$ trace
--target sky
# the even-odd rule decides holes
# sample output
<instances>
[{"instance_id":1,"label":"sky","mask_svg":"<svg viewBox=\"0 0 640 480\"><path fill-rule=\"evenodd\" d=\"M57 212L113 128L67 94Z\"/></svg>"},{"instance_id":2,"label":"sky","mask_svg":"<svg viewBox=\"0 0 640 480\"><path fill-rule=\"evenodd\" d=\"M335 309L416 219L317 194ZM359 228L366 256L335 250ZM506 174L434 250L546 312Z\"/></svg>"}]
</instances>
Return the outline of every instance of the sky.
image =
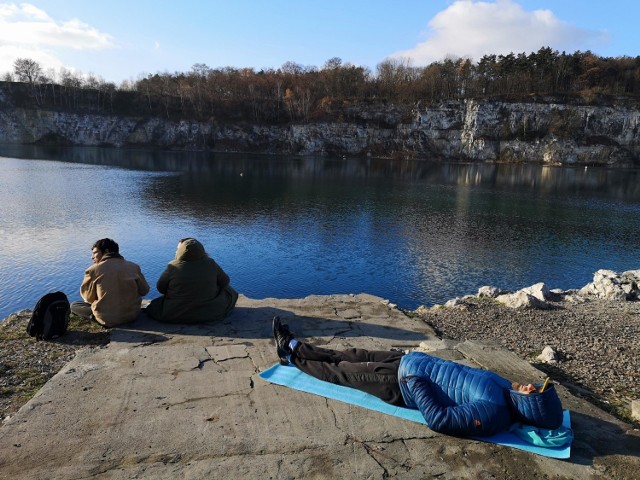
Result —
<instances>
[{"instance_id":1,"label":"sky","mask_svg":"<svg viewBox=\"0 0 640 480\"><path fill-rule=\"evenodd\" d=\"M34 0L23 3L0 0L0 76L12 70L16 58L29 58L37 61L50 76L58 75L62 68L84 75L91 74L117 84L161 72L187 72L197 63L214 68L222 67L276 69L288 62L321 68L329 58L339 57L342 62L367 67L375 74L378 63L399 57L418 67L448 58L470 57L475 62L486 54L530 53L546 46L561 52L590 51L603 57L640 56L640 36L637 21L640 17L640 2L636 0L396 0L181 0Z\"/></svg>"}]
</instances>

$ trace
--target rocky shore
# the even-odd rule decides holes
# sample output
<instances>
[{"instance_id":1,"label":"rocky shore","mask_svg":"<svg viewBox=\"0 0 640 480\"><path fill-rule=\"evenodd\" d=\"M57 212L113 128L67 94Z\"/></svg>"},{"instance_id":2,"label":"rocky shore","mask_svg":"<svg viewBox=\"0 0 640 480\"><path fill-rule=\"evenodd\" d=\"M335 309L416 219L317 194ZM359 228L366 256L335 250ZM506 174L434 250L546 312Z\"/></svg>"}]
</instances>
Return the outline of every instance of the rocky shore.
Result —
<instances>
[{"instance_id":1,"label":"rocky shore","mask_svg":"<svg viewBox=\"0 0 640 480\"><path fill-rule=\"evenodd\" d=\"M635 479L640 468L640 430L636 425L621 421L572 392L587 392L555 372L553 376L565 407L570 410L574 438L569 459L561 460L478 440L441 435L417 423L269 383L258 375L276 363L270 320L277 314L303 338L328 348L421 349L437 356L489 369L514 381L522 378L543 381L545 374L509 350L482 342L442 340L419 315L444 314L470 325L478 319L504 321L503 329L514 328L515 318L534 327L532 318L561 308L588 324L594 308L608 316L611 301L591 295L576 304L577 294L555 294L562 298L536 303L546 310L508 306L496 297L473 296L455 300L450 307L404 312L382 298L364 294L342 294L289 299L253 299L240 295L235 311L223 321L204 325L161 324L143 316L132 324L109 330L109 343L101 346L97 340L105 332L85 332L88 347L74 344L77 327L55 342L16 341L7 339L7 331L22 335L24 312L1 328L0 358L4 361L8 344L20 367L23 360L42 367L62 346L81 349L18 412L5 418L0 429L0 480L46 478L51 480L76 478L151 479L242 477L255 478L431 478L588 479ZM43 348L34 364L28 347ZM625 317L637 326L637 309ZM638 303L625 300L625 306L635 307ZM14 375L7 370L0 379ZM527 298L523 291L515 296Z\"/></svg>"},{"instance_id":2,"label":"rocky shore","mask_svg":"<svg viewBox=\"0 0 640 480\"><path fill-rule=\"evenodd\" d=\"M640 397L640 302L625 304L605 299L591 299L580 304L568 303L563 301L551 302L551 308L546 310L512 310L488 299L473 299L451 308L421 310L419 316L433 327L441 337L462 340L477 340L487 344L496 344L514 352L570 389L576 396L583 397L624 420L630 421L631 402ZM536 358L547 345L556 351L558 359L550 364Z\"/></svg>"},{"instance_id":3,"label":"rocky shore","mask_svg":"<svg viewBox=\"0 0 640 480\"><path fill-rule=\"evenodd\" d=\"M638 298L639 270L621 274L603 270L596 273L593 282L579 290L565 291L548 290L542 283L516 292L504 292L484 286L478 294L450 300L445 306L422 307L408 314L419 318L433 327L441 338L460 340L477 340L488 345L498 345L515 353L570 389L574 395L584 398L625 421L639 423L632 415L632 402L640 398L640 302ZM37 342L26 334L25 327L31 312L26 310L9 316L0 326L0 419L10 417L83 347L98 348L109 342L109 332L74 320L67 335L53 341ZM547 356L543 358L541 354L545 347Z\"/></svg>"},{"instance_id":4,"label":"rocky shore","mask_svg":"<svg viewBox=\"0 0 640 480\"><path fill-rule=\"evenodd\" d=\"M640 399L640 305L639 297L640 271L631 271L620 274L605 269L595 273L593 281L579 290L561 291L547 289L543 283L514 292L504 292L488 287L481 288L477 294L451 300L446 305L419 309L414 313L433 327L441 337L459 340L476 340L486 344L495 344L512 351L569 388L575 395L586 399L625 421L638 422L639 418L632 417L632 401ZM640 414L636 405L636 415Z\"/></svg>"}]
</instances>

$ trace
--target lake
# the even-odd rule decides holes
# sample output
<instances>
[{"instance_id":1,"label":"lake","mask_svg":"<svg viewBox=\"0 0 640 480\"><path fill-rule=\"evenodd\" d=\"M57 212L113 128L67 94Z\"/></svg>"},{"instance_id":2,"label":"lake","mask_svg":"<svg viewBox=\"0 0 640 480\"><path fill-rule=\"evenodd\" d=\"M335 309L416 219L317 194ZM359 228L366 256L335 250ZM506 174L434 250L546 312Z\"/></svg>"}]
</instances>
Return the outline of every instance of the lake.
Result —
<instances>
[{"instance_id":1,"label":"lake","mask_svg":"<svg viewBox=\"0 0 640 480\"><path fill-rule=\"evenodd\" d=\"M543 281L551 288L582 288L600 267L620 271L640 268L640 173L636 170L528 165L461 164L369 159L300 158L88 148L51 148L0 145L0 232L3 244L0 255L0 319L17 310L31 308L43 293L62 289L73 300L80 300L78 292L85 268L90 265L91 245L101 237L115 238L124 257L139 264L152 287L168 261L172 259L178 239L189 236L197 237L227 273L238 292L253 298L298 298L313 294L368 292L408 309L442 303L454 297L476 292L483 284L516 290ZM159 295L153 287L149 299Z\"/></svg>"}]
</instances>

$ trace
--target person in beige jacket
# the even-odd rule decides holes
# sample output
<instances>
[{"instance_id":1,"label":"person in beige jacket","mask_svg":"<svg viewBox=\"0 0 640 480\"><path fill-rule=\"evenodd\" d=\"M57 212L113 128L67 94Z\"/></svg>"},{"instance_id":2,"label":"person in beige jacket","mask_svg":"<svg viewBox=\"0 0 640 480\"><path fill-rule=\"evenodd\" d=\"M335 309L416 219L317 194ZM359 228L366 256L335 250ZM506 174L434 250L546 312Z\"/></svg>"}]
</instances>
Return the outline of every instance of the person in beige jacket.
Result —
<instances>
[{"instance_id":1,"label":"person in beige jacket","mask_svg":"<svg viewBox=\"0 0 640 480\"><path fill-rule=\"evenodd\" d=\"M92 248L92 259L94 264L86 270L80 289L80 293L85 302L72 302L71 307L71 312L83 318L93 320L106 327L111 327L130 322L136 319L141 310L141 304L142 296L147 294L150 288L138 265L124 259L120 254L118 245L113 239L106 238L96 241Z\"/></svg>"}]
</instances>

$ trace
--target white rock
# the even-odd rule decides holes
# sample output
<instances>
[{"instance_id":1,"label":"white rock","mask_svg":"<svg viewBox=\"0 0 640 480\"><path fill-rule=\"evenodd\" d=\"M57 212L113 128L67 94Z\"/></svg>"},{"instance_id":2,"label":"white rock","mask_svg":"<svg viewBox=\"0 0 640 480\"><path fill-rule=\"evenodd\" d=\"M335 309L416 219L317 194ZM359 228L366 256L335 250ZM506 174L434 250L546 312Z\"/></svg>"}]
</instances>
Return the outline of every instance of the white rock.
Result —
<instances>
[{"instance_id":1,"label":"white rock","mask_svg":"<svg viewBox=\"0 0 640 480\"><path fill-rule=\"evenodd\" d=\"M428 313L430 309L424 305L420 305L415 311L415 313L424 315Z\"/></svg>"},{"instance_id":2,"label":"white rock","mask_svg":"<svg viewBox=\"0 0 640 480\"><path fill-rule=\"evenodd\" d=\"M629 270L631 271L626 271L622 273L621 278L627 281L632 282L630 281L636 282L636 284L640 283L640 270Z\"/></svg>"},{"instance_id":3,"label":"white rock","mask_svg":"<svg viewBox=\"0 0 640 480\"><path fill-rule=\"evenodd\" d=\"M530 295L544 302L549 298L550 292L548 288L544 283L540 282L532 286L519 290Z\"/></svg>"},{"instance_id":4,"label":"white rock","mask_svg":"<svg viewBox=\"0 0 640 480\"><path fill-rule=\"evenodd\" d=\"M576 292L576 293L569 294L564 297L564 301L565 301L571 304L581 304L587 302L587 300L585 296L581 295Z\"/></svg>"},{"instance_id":5,"label":"white rock","mask_svg":"<svg viewBox=\"0 0 640 480\"><path fill-rule=\"evenodd\" d=\"M631 413L633 418L640 421L640 400L632 400L631 405Z\"/></svg>"},{"instance_id":6,"label":"white rock","mask_svg":"<svg viewBox=\"0 0 640 480\"><path fill-rule=\"evenodd\" d=\"M594 282L596 282L602 279L606 278L610 278L610 279L619 277L618 276L618 274L614 271L605 269L601 269L597 271L596 271L594 275Z\"/></svg>"},{"instance_id":7,"label":"white rock","mask_svg":"<svg viewBox=\"0 0 640 480\"><path fill-rule=\"evenodd\" d=\"M557 354L553 348L549 346L545 346L541 354L536 358L545 363L554 364L558 362L558 358Z\"/></svg>"},{"instance_id":8,"label":"white rock","mask_svg":"<svg viewBox=\"0 0 640 480\"><path fill-rule=\"evenodd\" d=\"M483 286L479 288L477 296L480 297L486 297L495 298L499 295L503 293L504 292L500 289L496 287L488 286Z\"/></svg>"},{"instance_id":9,"label":"white rock","mask_svg":"<svg viewBox=\"0 0 640 480\"><path fill-rule=\"evenodd\" d=\"M455 307L464 304L464 300L459 297L457 297L455 298L450 300L446 302L444 306L447 307Z\"/></svg>"},{"instance_id":10,"label":"white rock","mask_svg":"<svg viewBox=\"0 0 640 480\"><path fill-rule=\"evenodd\" d=\"M521 308L528 308L545 309L549 306L545 302L523 291L519 291L511 294L500 295L495 299L499 302L510 308L518 309Z\"/></svg>"},{"instance_id":11,"label":"white rock","mask_svg":"<svg viewBox=\"0 0 640 480\"><path fill-rule=\"evenodd\" d=\"M620 275L613 271L604 269L596 271L593 281L581 289L579 293L583 295L592 295L601 298L623 301L629 299L637 298L638 293L637 282L634 281L635 277L635 271L630 271Z\"/></svg>"}]
</instances>

